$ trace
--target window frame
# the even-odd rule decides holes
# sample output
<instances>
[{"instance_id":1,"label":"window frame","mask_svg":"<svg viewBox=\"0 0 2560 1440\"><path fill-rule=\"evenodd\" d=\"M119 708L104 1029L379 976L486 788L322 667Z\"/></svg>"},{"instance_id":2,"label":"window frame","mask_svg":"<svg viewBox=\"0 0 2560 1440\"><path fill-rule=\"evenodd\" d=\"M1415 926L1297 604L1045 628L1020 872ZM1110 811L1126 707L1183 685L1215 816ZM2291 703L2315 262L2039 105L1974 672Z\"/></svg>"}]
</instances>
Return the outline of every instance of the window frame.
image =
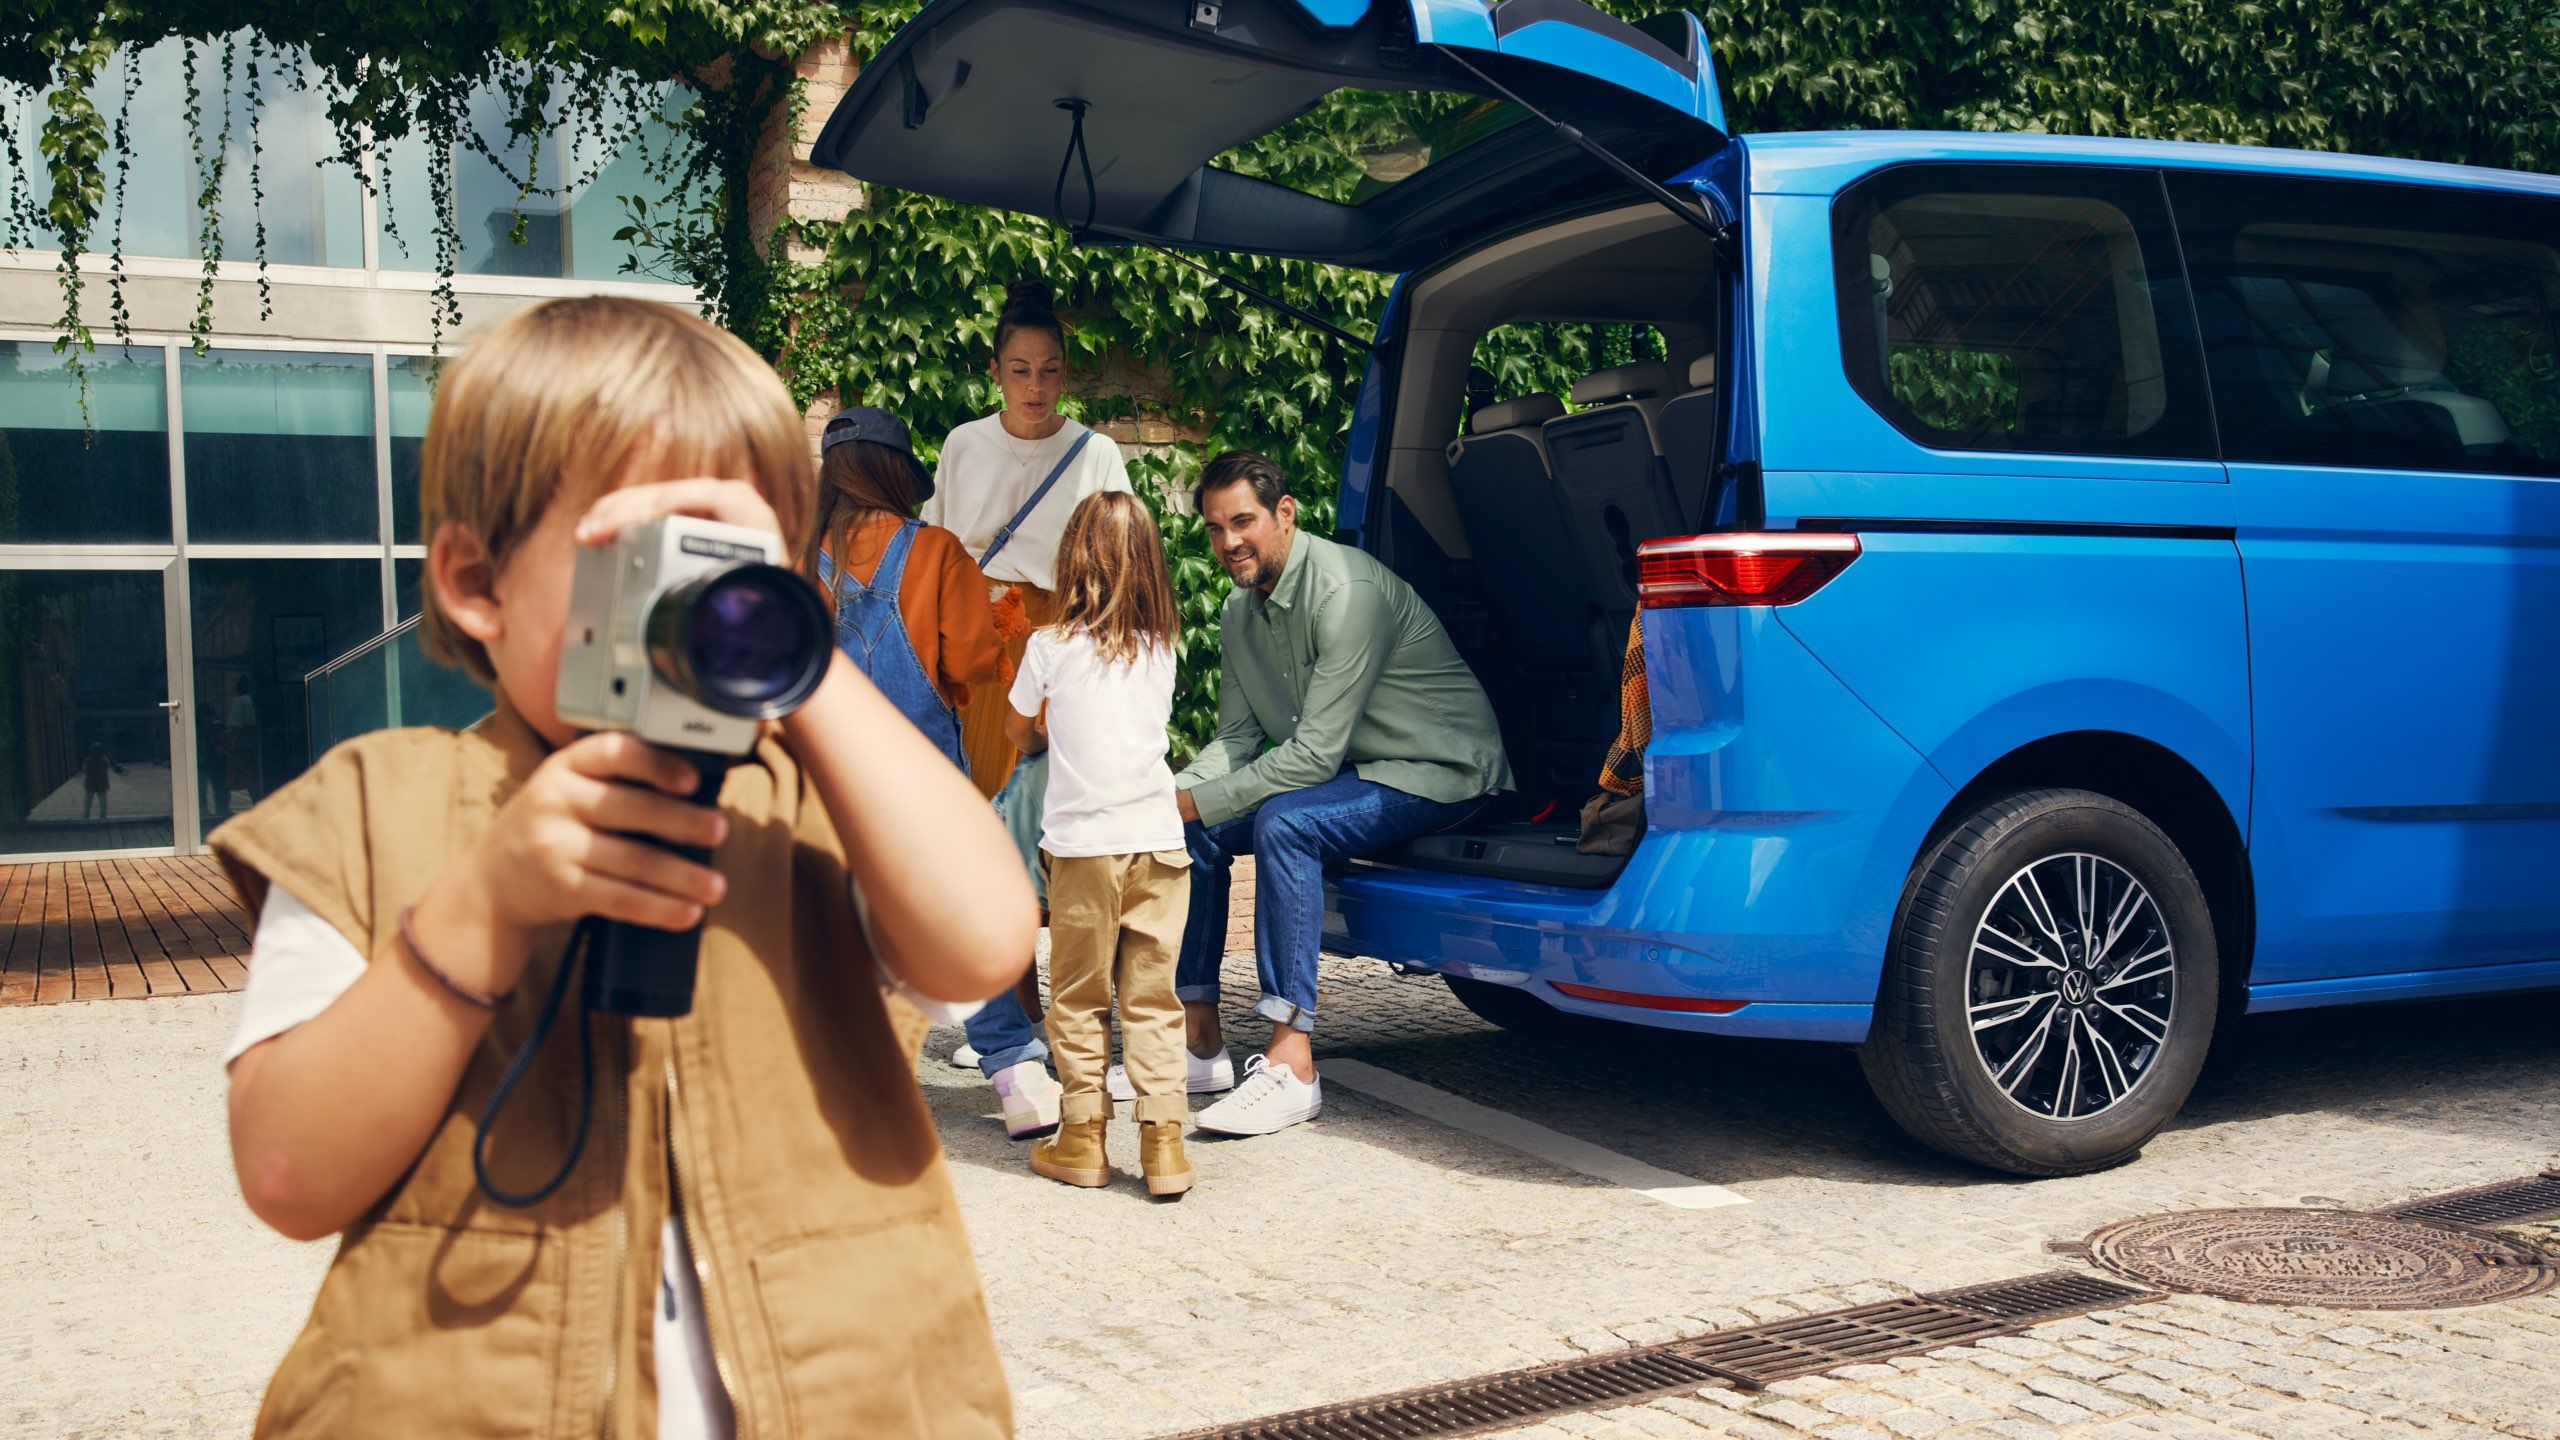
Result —
<instances>
[{"instance_id":1,"label":"window frame","mask_svg":"<svg viewBox=\"0 0 2560 1440\"><path fill-rule=\"evenodd\" d=\"M1843 187L1829 202L1831 292L1844 378L1857 398L1905 439L1936 454L2043 455L2151 461L2219 462L2220 446L2186 261L2164 177L2158 167L2024 159L1911 160L1882 165ZM2079 438L2031 432L2016 436L1955 434L1927 425L1893 398L1883 379L1888 356L1876 346L1869 306L1873 284L1867 228L1877 212L1903 198L1965 193L2026 198L2089 199L2108 204L2124 217L2151 273L2174 269L2173 282L2149 286L2154 332L2162 360L2163 407L2159 417L2139 435Z\"/></svg>"}]
</instances>

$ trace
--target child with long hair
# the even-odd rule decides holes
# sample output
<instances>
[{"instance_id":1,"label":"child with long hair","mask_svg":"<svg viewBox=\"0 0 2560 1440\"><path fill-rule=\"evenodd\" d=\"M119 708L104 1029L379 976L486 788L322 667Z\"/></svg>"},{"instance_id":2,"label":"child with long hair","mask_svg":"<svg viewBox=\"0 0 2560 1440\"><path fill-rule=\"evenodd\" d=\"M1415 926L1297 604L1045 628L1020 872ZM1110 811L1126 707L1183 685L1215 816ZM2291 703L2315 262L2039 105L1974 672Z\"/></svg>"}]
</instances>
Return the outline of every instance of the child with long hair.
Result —
<instances>
[{"instance_id":1,"label":"child with long hair","mask_svg":"<svg viewBox=\"0 0 2560 1440\"><path fill-rule=\"evenodd\" d=\"M1140 500L1126 492L1102 492L1082 500L1067 522L1057 556L1058 619L1031 637L1009 695L1008 736L1026 755L1047 750L1051 763L1040 847L1047 865L1051 937L1048 1036L1063 1087L1058 1135L1033 1149L1034 1171L1065 1184L1100 1188L1111 1178L1105 1151L1110 1009L1117 994L1127 1074L1134 1091L1141 1171L1150 1195L1178 1197L1195 1182L1181 1139L1188 1106L1181 1006L1174 992L1174 966L1188 910L1189 860L1166 752L1176 670L1177 611L1158 528Z\"/></svg>"},{"instance_id":2,"label":"child with long hair","mask_svg":"<svg viewBox=\"0 0 2560 1440\"><path fill-rule=\"evenodd\" d=\"M934 483L914 456L908 426L884 409L861 405L838 411L823 431L818 516L809 540L806 568L827 590L835 613L838 646L954 764L967 771L959 716L973 686L996 680L1002 651L981 573L951 533L915 518L915 510L934 493Z\"/></svg>"}]
</instances>

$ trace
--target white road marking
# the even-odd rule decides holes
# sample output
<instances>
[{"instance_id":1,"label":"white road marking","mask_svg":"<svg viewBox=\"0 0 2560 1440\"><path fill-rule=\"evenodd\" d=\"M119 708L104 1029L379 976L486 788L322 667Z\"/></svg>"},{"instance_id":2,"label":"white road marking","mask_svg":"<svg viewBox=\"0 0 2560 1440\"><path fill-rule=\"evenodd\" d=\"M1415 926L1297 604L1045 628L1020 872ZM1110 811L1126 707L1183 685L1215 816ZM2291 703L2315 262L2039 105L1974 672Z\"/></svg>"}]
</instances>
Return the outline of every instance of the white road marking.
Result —
<instances>
[{"instance_id":1,"label":"white road marking","mask_svg":"<svg viewBox=\"0 0 2560 1440\"><path fill-rule=\"evenodd\" d=\"M1711 1209L1748 1204L1750 1199L1734 1191L1671 1172L1362 1062L1336 1058L1320 1062L1320 1078L1395 1105L1435 1121L1582 1174L1626 1188L1662 1203L1684 1209Z\"/></svg>"}]
</instances>

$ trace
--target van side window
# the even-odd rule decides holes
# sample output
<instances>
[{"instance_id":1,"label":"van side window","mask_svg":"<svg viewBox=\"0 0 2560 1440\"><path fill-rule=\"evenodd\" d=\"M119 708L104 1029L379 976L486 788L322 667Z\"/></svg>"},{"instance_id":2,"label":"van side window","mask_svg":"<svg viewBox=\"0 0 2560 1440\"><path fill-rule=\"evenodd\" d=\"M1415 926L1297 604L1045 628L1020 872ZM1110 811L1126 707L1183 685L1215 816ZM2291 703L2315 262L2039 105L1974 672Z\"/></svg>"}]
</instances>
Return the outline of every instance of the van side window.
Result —
<instances>
[{"instance_id":1,"label":"van side window","mask_svg":"<svg viewBox=\"0 0 2560 1440\"><path fill-rule=\"evenodd\" d=\"M2168 179L2192 272L2226 459L2235 461L2560 476L2560 213L2560 200L2379 183L2180 173Z\"/></svg>"},{"instance_id":2,"label":"van side window","mask_svg":"<svg viewBox=\"0 0 2560 1440\"><path fill-rule=\"evenodd\" d=\"M2158 176L2151 171L2069 166L1928 164L1890 168L1851 187L1833 206L1834 259L1844 359L1853 388L1906 436L1930 448L2212 458L2211 435L2189 305Z\"/></svg>"}]
</instances>

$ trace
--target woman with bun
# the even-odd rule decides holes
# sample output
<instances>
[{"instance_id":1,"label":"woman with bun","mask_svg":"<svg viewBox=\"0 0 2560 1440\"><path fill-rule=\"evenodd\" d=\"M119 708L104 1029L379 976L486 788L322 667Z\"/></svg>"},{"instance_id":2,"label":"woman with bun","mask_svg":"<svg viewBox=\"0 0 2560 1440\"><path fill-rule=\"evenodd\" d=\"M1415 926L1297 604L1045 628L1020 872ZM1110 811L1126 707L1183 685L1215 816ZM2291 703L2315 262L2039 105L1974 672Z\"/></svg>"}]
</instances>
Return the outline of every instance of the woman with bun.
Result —
<instances>
[{"instance_id":1,"label":"woman with bun","mask_svg":"<svg viewBox=\"0 0 2560 1440\"><path fill-rule=\"evenodd\" d=\"M1003 790L1020 755L1005 738L1008 680L1032 629L1053 618L1057 551L1068 519L1083 499L1094 493L1132 490L1124 460L1113 441L1058 412L1065 379L1064 332L1046 283L1025 279L1010 286L996 326L991 371L1002 395L1002 409L954 428L943 443L931 493L918 513L925 522L952 532L985 573L1007 647L1006 682L980 686L963 712L963 746L979 789L991 799Z\"/></svg>"},{"instance_id":2,"label":"woman with bun","mask_svg":"<svg viewBox=\"0 0 2560 1440\"><path fill-rule=\"evenodd\" d=\"M1009 689L1032 630L1055 619L1056 562L1068 519L1090 494L1133 489L1117 445L1057 410L1066 379L1065 333L1047 283L1025 279L1010 285L996 325L991 370L1003 400L1000 411L955 427L943 443L933 485L918 514L925 523L950 531L985 574L1004 651L999 679L974 687L960 715L960 738L971 776L983 794L999 800L1036 887L1046 762L1025 764L1006 734ZM1056 1127L1061 1091L1045 1067L1048 1051L1022 1003L1001 995L977 1012L967 1027L978 1067L996 1084L1009 1134L1018 1139Z\"/></svg>"}]
</instances>

